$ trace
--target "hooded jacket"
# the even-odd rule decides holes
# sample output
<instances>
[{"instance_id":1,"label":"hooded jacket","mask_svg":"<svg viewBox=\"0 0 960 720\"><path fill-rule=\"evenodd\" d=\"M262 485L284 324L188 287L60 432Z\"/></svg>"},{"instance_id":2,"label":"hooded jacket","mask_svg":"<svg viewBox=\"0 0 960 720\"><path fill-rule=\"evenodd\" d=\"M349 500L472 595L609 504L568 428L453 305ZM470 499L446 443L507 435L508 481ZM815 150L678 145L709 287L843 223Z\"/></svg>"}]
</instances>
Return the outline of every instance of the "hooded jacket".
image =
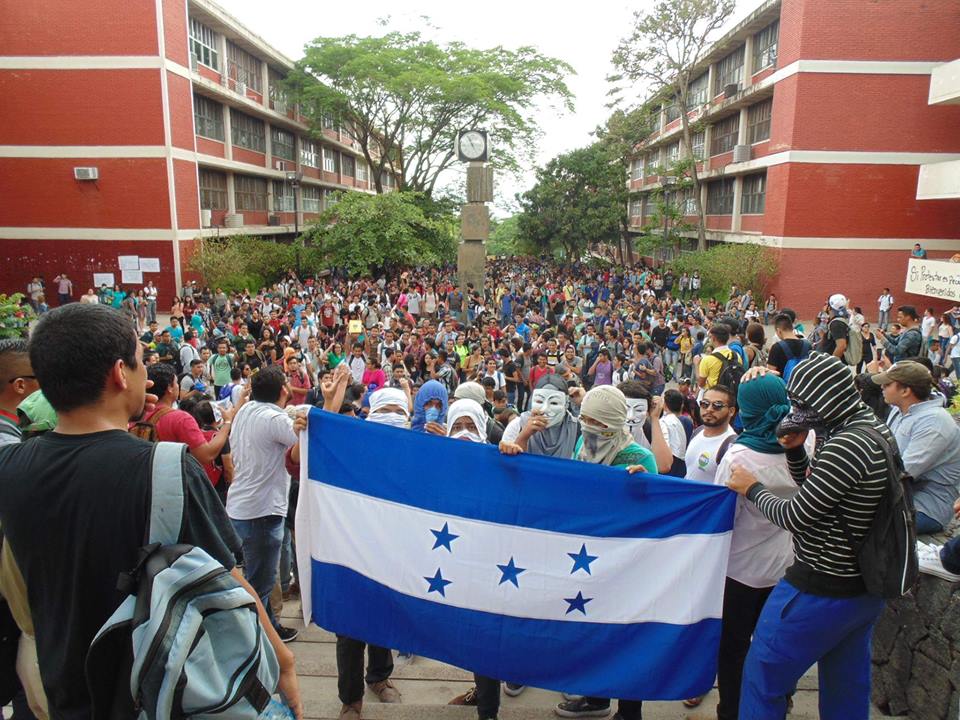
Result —
<instances>
[{"instance_id":1,"label":"hooded jacket","mask_svg":"<svg viewBox=\"0 0 960 720\"><path fill-rule=\"evenodd\" d=\"M865 592L856 555L841 523L842 516L856 543L865 536L870 527L886 485L887 469L883 449L875 441L855 430L856 426L872 425L894 444L889 430L860 399L849 369L838 358L816 351L794 368L787 390L792 402L815 412L825 432L825 440L811 462L802 446L787 452L788 466L800 491L791 499L780 499L757 482L746 495L771 522L793 533L796 562L786 571L786 580L802 591L830 597L852 597Z\"/></svg>"}]
</instances>

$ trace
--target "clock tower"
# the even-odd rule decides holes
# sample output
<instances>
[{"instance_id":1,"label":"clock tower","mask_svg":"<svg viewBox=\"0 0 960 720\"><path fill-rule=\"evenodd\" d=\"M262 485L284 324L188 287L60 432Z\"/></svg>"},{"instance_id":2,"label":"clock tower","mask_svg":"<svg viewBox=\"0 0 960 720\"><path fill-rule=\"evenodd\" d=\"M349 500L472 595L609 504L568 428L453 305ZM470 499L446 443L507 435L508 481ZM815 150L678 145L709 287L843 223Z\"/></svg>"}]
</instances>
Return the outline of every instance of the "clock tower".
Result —
<instances>
[{"instance_id":1,"label":"clock tower","mask_svg":"<svg viewBox=\"0 0 960 720\"><path fill-rule=\"evenodd\" d=\"M458 271L459 287L468 308L470 292L479 292L483 297L485 277L486 243L489 237L489 211L487 203L493 201L493 169L486 164L489 154L488 136L485 130L467 129L458 133L456 150L460 160L467 163L467 201L461 209L461 240L458 250Z\"/></svg>"}]
</instances>

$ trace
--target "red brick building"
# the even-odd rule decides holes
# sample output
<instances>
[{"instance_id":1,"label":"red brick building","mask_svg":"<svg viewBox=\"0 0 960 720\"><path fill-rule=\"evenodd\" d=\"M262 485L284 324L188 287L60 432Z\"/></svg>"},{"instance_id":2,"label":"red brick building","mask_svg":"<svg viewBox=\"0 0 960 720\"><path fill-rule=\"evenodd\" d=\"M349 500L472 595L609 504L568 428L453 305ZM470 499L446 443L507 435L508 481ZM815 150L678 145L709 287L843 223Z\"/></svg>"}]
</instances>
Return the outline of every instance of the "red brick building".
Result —
<instances>
[{"instance_id":1,"label":"red brick building","mask_svg":"<svg viewBox=\"0 0 960 720\"><path fill-rule=\"evenodd\" d=\"M930 300L902 292L909 252L918 241L934 259L960 252L960 172L952 191L917 193L920 167L945 162L957 169L960 151L960 74L945 64L960 57L960 4L953 0L909 0L865 3L861 0L769 0L709 48L693 76L691 117L706 124L693 143L703 184L701 190L709 242L763 242L778 250L782 269L771 290L805 317L810 317L831 293L844 292L872 318L881 289L889 285L897 298L926 306ZM639 149L631 165L631 225L639 231L653 213L650 190L659 186L660 177L650 172L681 154L679 111L668 105L661 108L660 127ZM694 200L690 191L673 193L691 224L697 222ZM933 72L945 75L936 90L930 85ZM684 243L684 249L696 248L695 231Z\"/></svg>"},{"instance_id":2,"label":"red brick building","mask_svg":"<svg viewBox=\"0 0 960 720\"><path fill-rule=\"evenodd\" d=\"M285 97L279 83L293 63L210 0L35 0L6 4L0 31L0 258L0 292L22 291L31 277L41 274L49 285L55 275L66 271L74 281L76 298L93 284L93 273L111 273L121 282L118 256L158 259L160 271L142 274L160 288L161 307L171 299L187 273L187 261L199 238L235 233L293 236L295 191L301 227L334 200L333 192L347 190L372 191L370 171L348 130L327 117L318 138ZM304 179L296 190L285 178L287 171L301 171Z\"/></svg>"}]
</instances>

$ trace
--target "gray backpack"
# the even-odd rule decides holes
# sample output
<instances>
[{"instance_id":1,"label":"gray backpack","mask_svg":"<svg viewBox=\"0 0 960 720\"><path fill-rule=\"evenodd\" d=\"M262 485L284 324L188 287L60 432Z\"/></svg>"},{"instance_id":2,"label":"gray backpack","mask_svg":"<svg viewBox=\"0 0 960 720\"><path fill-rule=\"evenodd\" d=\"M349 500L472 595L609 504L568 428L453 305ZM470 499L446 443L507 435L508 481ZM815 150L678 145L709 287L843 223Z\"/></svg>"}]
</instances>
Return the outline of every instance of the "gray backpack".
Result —
<instances>
[{"instance_id":1,"label":"gray backpack","mask_svg":"<svg viewBox=\"0 0 960 720\"><path fill-rule=\"evenodd\" d=\"M200 548L179 543L184 506L183 458L184 444L162 442L155 444L152 467L152 489L148 542L141 550L137 566L120 576L118 588L129 595L100 629L90 646L85 667L95 720L120 717L136 717L140 720L169 720L173 718L257 718L268 703L280 679L277 657L261 626L254 599L221 564Z\"/></svg>"}]
</instances>

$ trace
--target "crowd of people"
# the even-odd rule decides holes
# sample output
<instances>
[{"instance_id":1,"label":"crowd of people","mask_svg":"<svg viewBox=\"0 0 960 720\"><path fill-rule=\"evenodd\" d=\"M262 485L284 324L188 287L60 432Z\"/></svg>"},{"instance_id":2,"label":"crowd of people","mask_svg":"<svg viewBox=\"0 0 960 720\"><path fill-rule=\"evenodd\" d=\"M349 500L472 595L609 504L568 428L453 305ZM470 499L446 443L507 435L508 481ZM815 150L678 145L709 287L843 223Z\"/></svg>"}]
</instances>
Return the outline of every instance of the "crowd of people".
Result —
<instances>
[{"instance_id":1,"label":"crowd of people","mask_svg":"<svg viewBox=\"0 0 960 720\"><path fill-rule=\"evenodd\" d=\"M885 602L867 591L855 549L868 533L890 472L885 452L898 446L912 482L920 534L945 531L960 507L960 429L946 410L960 363L957 308L939 317L896 302L887 289L878 301L881 321L872 327L848 298L833 294L809 331L778 298L733 286L726 301L702 297L699 275L514 258L490 263L484 287L459 289L450 268L410 268L360 280L333 273L301 281L293 273L254 293L185 285L161 323L156 287L133 293L104 288L42 315L29 340L0 343L0 516L4 537L0 584L27 655L34 642L39 663L21 663L16 717L88 717L90 710L83 665L91 639L122 599L115 578L135 565L144 534L153 441L184 443L185 521L181 541L206 549L252 594L280 664L280 690L298 718L302 711L289 643L299 632L278 622L282 603L298 593L293 520L298 495L299 443L309 406L410 431L493 445L506 456L529 453L624 468L625 477L641 471L725 486L740 494L725 588L719 660L717 719L783 717L801 674L820 663L820 704L823 717L869 717L870 634ZM340 718L359 720L366 688L381 702L403 701L391 678L396 662L413 662L411 655L337 637ZM474 688L450 702L476 707L480 720L498 717L501 690L512 697L525 690L509 678L478 677ZM921 568L951 581L960 581L960 544L919 544ZM612 713L611 699L568 695L554 709L560 717L603 717ZM620 698L615 719L639 720L643 698ZM692 710L704 698L683 701Z\"/></svg>"}]
</instances>

